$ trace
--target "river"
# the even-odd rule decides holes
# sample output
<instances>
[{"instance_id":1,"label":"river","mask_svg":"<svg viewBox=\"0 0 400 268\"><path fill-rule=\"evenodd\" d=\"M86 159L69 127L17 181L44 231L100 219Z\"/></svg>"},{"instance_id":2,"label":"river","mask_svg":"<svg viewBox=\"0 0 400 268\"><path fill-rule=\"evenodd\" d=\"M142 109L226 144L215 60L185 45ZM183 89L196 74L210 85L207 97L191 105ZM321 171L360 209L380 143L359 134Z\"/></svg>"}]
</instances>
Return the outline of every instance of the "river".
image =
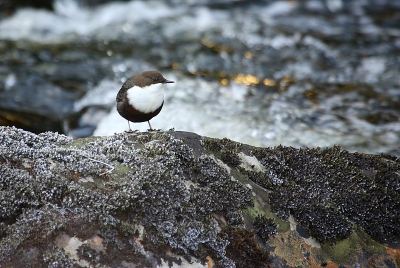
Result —
<instances>
[{"instance_id":1,"label":"river","mask_svg":"<svg viewBox=\"0 0 400 268\"><path fill-rule=\"evenodd\" d=\"M148 69L159 69L166 78L176 82L165 87L165 104L160 114L151 121L153 128L167 130L192 131L202 135L229 139L258 146L326 147L337 144L352 152L383 153L400 156L400 3L395 1L346 1L342 0L318 1L139 1L115 2L86 6L75 0L54 0L53 10L37 9L29 7L20 8L0 20L0 124L14 125L37 133L50 130L76 137L95 135L109 135L127 130L128 124L115 110L115 96L126 79ZM133 128L145 131L148 123L131 124Z\"/></svg>"}]
</instances>

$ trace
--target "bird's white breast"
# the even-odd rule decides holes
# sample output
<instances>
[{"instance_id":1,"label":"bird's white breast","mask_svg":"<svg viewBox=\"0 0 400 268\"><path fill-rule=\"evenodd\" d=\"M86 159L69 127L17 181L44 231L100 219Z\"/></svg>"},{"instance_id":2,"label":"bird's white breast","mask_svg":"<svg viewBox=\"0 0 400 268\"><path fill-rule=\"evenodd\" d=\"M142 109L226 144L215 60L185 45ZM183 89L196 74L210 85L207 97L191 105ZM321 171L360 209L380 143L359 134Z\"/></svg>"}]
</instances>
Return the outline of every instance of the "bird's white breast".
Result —
<instances>
[{"instance_id":1,"label":"bird's white breast","mask_svg":"<svg viewBox=\"0 0 400 268\"><path fill-rule=\"evenodd\" d=\"M133 86L133 87L127 90L127 96L130 104L140 111L145 113L149 113L155 111L160 107L163 102L164 98L163 89L162 90L163 84L160 83L141 88L137 86Z\"/></svg>"}]
</instances>

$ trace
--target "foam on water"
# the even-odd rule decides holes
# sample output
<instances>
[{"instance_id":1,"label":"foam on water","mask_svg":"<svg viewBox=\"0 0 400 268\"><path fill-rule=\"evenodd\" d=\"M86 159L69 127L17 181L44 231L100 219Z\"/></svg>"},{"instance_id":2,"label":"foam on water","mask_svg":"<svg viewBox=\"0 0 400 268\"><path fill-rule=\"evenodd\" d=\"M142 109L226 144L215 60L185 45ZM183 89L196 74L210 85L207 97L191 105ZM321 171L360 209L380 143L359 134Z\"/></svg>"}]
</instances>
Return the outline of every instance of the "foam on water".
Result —
<instances>
[{"instance_id":1,"label":"foam on water","mask_svg":"<svg viewBox=\"0 0 400 268\"><path fill-rule=\"evenodd\" d=\"M68 33L74 33L80 35L89 36L109 25L114 24L128 23L132 25L140 21L152 22L167 17L173 17L180 9L166 6L163 2L148 2L142 1L120 2L109 3L90 9L79 6L78 2L73 0L56 0L54 6L56 12L26 8L18 10L14 15L0 22L0 38L14 40L24 39L43 42L47 42L60 41L59 38ZM125 29L121 26L120 30L121 32Z\"/></svg>"},{"instance_id":2,"label":"foam on water","mask_svg":"<svg viewBox=\"0 0 400 268\"><path fill-rule=\"evenodd\" d=\"M28 8L20 9L12 16L0 21L0 38L14 40L24 39L43 42L51 42L58 41L66 34L77 34L89 37L95 34L99 31L104 33L106 27L112 25L120 26L112 29L115 31L134 33L135 25L140 22L153 23L158 23L166 24L165 31L166 36L173 37L183 31L187 33L199 33L212 28L229 28L231 18L229 12L221 10L211 10L205 7L198 7L194 8L189 5L169 5L160 1L146 1L112 2L93 8L87 8L80 6L79 2L74 0L54 0L54 11L40 10ZM265 14L265 18L288 13L296 6L279 0L261 11L257 11Z\"/></svg>"},{"instance_id":3,"label":"foam on water","mask_svg":"<svg viewBox=\"0 0 400 268\"><path fill-rule=\"evenodd\" d=\"M114 81L111 81L107 79L104 79L95 87L90 91L81 99L74 104L74 111L78 112L79 111L86 107L95 106L111 106L115 104L115 99L118 91L121 86L120 84Z\"/></svg>"}]
</instances>

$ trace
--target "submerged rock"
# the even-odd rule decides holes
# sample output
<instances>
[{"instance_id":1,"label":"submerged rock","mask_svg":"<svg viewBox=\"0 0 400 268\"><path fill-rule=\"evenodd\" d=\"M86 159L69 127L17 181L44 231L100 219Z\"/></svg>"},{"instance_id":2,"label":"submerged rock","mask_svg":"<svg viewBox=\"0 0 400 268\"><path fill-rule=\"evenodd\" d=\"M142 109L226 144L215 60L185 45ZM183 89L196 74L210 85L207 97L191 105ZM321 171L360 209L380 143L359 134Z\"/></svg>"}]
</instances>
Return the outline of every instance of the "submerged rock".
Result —
<instances>
[{"instance_id":1,"label":"submerged rock","mask_svg":"<svg viewBox=\"0 0 400 268\"><path fill-rule=\"evenodd\" d=\"M296 149L291 147L259 148L224 139L214 139L187 132L159 131L77 139L51 132L36 135L16 128L0 127L0 262L2 267L87 267L91 266L114 267L213 267L298 267L341 265L348 267L356 265L367 266L372 262L378 267L399 267L400 209L400 159L391 156L350 153L337 146L326 149Z\"/></svg>"}]
</instances>

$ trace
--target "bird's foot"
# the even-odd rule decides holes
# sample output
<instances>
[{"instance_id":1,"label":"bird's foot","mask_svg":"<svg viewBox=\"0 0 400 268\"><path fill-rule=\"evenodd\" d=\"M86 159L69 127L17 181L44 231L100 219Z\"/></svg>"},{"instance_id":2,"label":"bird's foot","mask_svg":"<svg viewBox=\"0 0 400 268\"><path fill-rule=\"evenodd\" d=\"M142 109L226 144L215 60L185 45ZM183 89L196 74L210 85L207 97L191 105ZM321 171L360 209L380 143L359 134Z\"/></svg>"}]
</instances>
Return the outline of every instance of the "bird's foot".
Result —
<instances>
[{"instance_id":1,"label":"bird's foot","mask_svg":"<svg viewBox=\"0 0 400 268\"><path fill-rule=\"evenodd\" d=\"M140 131L138 130L133 130L129 129L131 130L126 130L123 132L131 134L132 133L137 133Z\"/></svg>"},{"instance_id":2,"label":"bird's foot","mask_svg":"<svg viewBox=\"0 0 400 268\"><path fill-rule=\"evenodd\" d=\"M163 132L163 130L161 129L148 129L147 132Z\"/></svg>"}]
</instances>

